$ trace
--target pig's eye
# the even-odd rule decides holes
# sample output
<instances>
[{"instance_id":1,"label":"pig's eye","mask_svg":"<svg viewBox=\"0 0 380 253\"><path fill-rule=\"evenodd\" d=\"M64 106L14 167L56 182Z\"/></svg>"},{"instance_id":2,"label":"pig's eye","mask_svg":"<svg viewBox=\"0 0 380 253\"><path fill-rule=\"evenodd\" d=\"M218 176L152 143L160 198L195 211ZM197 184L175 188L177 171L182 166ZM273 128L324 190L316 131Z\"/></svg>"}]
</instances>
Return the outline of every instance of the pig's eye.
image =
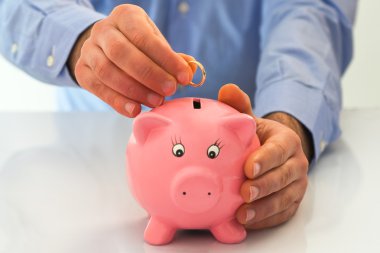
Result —
<instances>
[{"instance_id":1,"label":"pig's eye","mask_svg":"<svg viewBox=\"0 0 380 253\"><path fill-rule=\"evenodd\" d=\"M219 155L220 149L218 145L214 144L210 146L207 151L207 154L210 159L214 159Z\"/></svg>"},{"instance_id":2,"label":"pig's eye","mask_svg":"<svg viewBox=\"0 0 380 253\"><path fill-rule=\"evenodd\" d=\"M176 144L173 147L172 151L174 155L174 156L178 157L182 157L184 155L185 151L185 150L184 146L180 143Z\"/></svg>"}]
</instances>

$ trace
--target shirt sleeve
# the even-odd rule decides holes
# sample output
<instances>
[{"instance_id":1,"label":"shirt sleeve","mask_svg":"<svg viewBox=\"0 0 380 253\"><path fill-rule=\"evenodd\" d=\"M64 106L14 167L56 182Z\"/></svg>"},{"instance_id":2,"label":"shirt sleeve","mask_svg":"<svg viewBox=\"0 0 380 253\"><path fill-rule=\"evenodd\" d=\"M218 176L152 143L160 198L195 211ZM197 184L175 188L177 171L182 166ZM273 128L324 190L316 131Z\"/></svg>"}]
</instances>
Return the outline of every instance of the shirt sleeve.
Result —
<instances>
[{"instance_id":1,"label":"shirt sleeve","mask_svg":"<svg viewBox=\"0 0 380 253\"><path fill-rule=\"evenodd\" d=\"M104 18L104 15L95 11L89 0L0 0L0 51L2 55L12 63L20 68L32 76L44 82L64 86L72 86L76 85L69 73L66 63L69 56L70 52L78 37L85 29L98 20Z\"/></svg>"},{"instance_id":2,"label":"shirt sleeve","mask_svg":"<svg viewBox=\"0 0 380 253\"><path fill-rule=\"evenodd\" d=\"M262 21L260 31L261 40L260 44L261 56L257 77L257 89L255 97L255 113L261 117L273 112L284 112L290 114L304 124L307 129L311 132L314 144L314 161L317 160L326 145L337 139L340 135L339 118L342 105L341 88L341 78L352 57L352 26L355 18L356 0L295 0L281 1L275 0L264 0L262 7Z\"/></svg>"}]
</instances>

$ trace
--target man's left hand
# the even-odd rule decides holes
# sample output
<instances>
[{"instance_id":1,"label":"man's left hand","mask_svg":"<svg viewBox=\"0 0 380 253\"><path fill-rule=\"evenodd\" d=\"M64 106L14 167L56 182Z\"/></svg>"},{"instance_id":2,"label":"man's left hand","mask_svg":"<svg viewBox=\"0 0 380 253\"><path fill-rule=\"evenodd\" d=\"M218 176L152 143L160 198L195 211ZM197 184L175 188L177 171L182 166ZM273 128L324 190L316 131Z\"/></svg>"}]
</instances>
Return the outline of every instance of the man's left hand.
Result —
<instances>
[{"instance_id":1,"label":"man's left hand","mask_svg":"<svg viewBox=\"0 0 380 253\"><path fill-rule=\"evenodd\" d=\"M307 157L311 159L312 153L311 139L306 129L295 119L289 115L281 112L276 112L265 117L268 119L255 118L257 126L257 134L261 143L261 147L251 154L245 163L244 170L247 180L241 185L241 194L245 202L236 212L236 219L250 229L260 229L275 226L288 221L296 212L300 204L306 190L308 181L307 175L309 163ZM253 114L249 96L233 84L227 84L220 89L218 100L230 105L239 111L253 116Z\"/></svg>"}]
</instances>

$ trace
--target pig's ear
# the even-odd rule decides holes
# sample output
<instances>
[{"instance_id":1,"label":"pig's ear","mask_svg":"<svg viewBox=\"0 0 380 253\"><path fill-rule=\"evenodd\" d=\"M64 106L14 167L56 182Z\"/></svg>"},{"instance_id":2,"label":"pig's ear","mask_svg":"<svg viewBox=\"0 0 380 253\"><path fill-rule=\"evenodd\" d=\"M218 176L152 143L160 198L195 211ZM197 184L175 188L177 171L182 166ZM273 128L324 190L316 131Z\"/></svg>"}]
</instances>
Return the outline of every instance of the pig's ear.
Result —
<instances>
[{"instance_id":1,"label":"pig's ear","mask_svg":"<svg viewBox=\"0 0 380 253\"><path fill-rule=\"evenodd\" d=\"M135 137L137 142L143 144L146 140L151 132L159 128L168 126L172 123L171 120L170 120L165 117L155 113L151 112L146 112L148 113L144 113L136 118L133 125L133 133Z\"/></svg>"},{"instance_id":2,"label":"pig's ear","mask_svg":"<svg viewBox=\"0 0 380 253\"><path fill-rule=\"evenodd\" d=\"M246 114L240 113L242 114L237 114L230 116L224 117L222 120L222 125L231 131L234 132L241 142L246 147L251 143L253 138L254 138L256 131L256 124L254 119L250 116Z\"/></svg>"}]
</instances>

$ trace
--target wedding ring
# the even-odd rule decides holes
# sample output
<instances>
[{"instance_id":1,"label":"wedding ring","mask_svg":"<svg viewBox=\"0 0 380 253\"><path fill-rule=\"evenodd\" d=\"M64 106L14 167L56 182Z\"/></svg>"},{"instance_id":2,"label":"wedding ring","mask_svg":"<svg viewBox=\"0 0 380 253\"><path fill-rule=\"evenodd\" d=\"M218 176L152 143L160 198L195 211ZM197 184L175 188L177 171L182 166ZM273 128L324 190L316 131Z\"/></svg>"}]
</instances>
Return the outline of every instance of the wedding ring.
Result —
<instances>
[{"instance_id":1,"label":"wedding ring","mask_svg":"<svg viewBox=\"0 0 380 253\"><path fill-rule=\"evenodd\" d=\"M193 61L189 61L188 63L193 63L197 65L200 69L202 73L202 78L200 82L199 83L195 83L191 81L189 84L190 85L194 87L198 87L204 84L204 83L206 79L206 72L204 66L199 62L195 60L191 60Z\"/></svg>"}]
</instances>

